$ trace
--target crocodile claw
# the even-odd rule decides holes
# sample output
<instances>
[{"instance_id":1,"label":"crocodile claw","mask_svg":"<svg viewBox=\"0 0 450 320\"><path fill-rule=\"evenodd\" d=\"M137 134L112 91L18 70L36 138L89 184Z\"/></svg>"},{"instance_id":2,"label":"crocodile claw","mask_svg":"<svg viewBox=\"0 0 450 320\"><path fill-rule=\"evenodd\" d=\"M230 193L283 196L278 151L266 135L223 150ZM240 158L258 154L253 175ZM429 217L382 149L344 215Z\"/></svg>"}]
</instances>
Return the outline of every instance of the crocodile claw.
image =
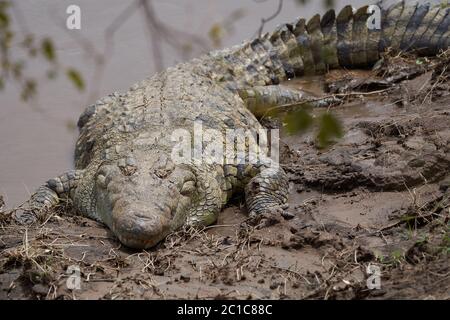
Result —
<instances>
[{"instance_id":1,"label":"crocodile claw","mask_svg":"<svg viewBox=\"0 0 450 320\"><path fill-rule=\"evenodd\" d=\"M286 210L286 206L278 206L267 208L265 211L260 213L252 212L249 213L249 224L254 226L258 229L268 227L280 223L282 218L286 220L294 219L295 215L287 211Z\"/></svg>"},{"instance_id":2,"label":"crocodile claw","mask_svg":"<svg viewBox=\"0 0 450 320\"><path fill-rule=\"evenodd\" d=\"M37 217L35 213L33 211L29 210L25 210L23 211L16 211L13 215L14 219L18 224L25 225L30 225L36 222L37 221Z\"/></svg>"}]
</instances>

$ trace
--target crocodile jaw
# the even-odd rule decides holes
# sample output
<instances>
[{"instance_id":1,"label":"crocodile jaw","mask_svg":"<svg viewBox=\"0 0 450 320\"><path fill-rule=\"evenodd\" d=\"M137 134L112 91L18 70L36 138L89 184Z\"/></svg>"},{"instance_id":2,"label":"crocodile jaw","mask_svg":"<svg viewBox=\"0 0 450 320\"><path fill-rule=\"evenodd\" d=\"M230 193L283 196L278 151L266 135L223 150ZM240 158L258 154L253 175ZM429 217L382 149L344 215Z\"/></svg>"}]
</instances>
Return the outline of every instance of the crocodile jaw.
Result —
<instances>
[{"instance_id":1,"label":"crocodile jaw","mask_svg":"<svg viewBox=\"0 0 450 320\"><path fill-rule=\"evenodd\" d=\"M117 201L113 209L112 214L111 228L114 233L123 244L128 247L138 249L145 249L155 245L168 235L171 230L170 212L161 208L157 208L138 201L131 202L126 199L122 199Z\"/></svg>"},{"instance_id":2,"label":"crocodile jaw","mask_svg":"<svg viewBox=\"0 0 450 320\"><path fill-rule=\"evenodd\" d=\"M167 176L160 177L154 174L155 168L151 167L152 160L143 156L137 158L137 168L133 174L127 175L120 171L117 166L106 164L99 169L96 179L92 179L95 184L94 190L95 198L95 217L107 225L124 246L139 249L144 249L152 247L162 240L171 232L177 229L184 224L191 208L196 204L191 200L197 192L195 185L195 177L190 170L184 167L172 168Z\"/></svg>"}]
</instances>

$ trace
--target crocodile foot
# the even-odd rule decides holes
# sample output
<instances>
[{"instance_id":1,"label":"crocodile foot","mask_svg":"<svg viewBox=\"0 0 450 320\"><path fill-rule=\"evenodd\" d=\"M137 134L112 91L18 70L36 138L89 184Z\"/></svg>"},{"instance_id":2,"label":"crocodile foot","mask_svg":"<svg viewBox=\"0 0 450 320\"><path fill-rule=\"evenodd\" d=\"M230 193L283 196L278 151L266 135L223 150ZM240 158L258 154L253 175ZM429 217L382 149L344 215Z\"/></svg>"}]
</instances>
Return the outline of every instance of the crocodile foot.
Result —
<instances>
[{"instance_id":1,"label":"crocodile foot","mask_svg":"<svg viewBox=\"0 0 450 320\"><path fill-rule=\"evenodd\" d=\"M285 209L287 209L287 205L279 205L281 206L276 206L264 209L264 212L250 212L248 222L250 225L254 226L259 229L272 226L279 223L283 220L288 220L292 219L296 216Z\"/></svg>"},{"instance_id":2,"label":"crocodile foot","mask_svg":"<svg viewBox=\"0 0 450 320\"><path fill-rule=\"evenodd\" d=\"M16 211L13 215L14 220L19 224L24 225L30 225L36 222L37 221L37 217L35 213L33 211L27 210L18 210L20 211Z\"/></svg>"}]
</instances>

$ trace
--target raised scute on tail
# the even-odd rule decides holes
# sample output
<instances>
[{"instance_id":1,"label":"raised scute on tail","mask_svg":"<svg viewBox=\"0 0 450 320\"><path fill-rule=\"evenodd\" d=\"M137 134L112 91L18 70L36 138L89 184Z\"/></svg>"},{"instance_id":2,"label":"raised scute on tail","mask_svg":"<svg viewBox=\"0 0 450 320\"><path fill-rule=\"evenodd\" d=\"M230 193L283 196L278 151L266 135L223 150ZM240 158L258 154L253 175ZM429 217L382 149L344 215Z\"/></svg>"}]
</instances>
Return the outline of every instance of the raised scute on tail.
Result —
<instances>
[{"instance_id":1,"label":"raised scute on tail","mask_svg":"<svg viewBox=\"0 0 450 320\"><path fill-rule=\"evenodd\" d=\"M281 25L275 30L251 41L249 45L244 45L233 51L226 50L227 54L235 57L229 58L222 69L224 73L231 76L220 78L227 79L229 88L239 88L264 84L277 84L282 81L300 76L322 74L331 69L340 67L347 68L368 68L374 65L388 48L398 51L409 51L414 50L421 55L432 55L449 47L450 8L445 8L440 5L420 4L408 4L404 1L400 1L385 9L373 10L373 6L364 6L356 10L351 6L346 6L336 15L334 10L327 11L324 16L314 15L308 22L302 18L297 19L294 23ZM379 27L369 29L368 22L374 13L381 14ZM241 59L244 50L246 56L254 59ZM209 63L214 66L214 59Z\"/></svg>"}]
</instances>

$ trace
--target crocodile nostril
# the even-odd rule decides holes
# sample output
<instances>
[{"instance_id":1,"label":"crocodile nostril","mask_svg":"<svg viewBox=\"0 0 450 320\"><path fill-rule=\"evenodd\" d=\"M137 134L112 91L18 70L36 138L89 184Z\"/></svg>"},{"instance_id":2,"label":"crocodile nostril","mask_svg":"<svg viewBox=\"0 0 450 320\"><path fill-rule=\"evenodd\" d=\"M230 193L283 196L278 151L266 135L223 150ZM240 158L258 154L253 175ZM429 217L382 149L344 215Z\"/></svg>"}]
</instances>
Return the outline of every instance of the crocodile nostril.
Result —
<instances>
[{"instance_id":1,"label":"crocodile nostril","mask_svg":"<svg viewBox=\"0 0 450 320\"><path fill-rule=\"evenodd\" d=\"M156 206L160 211L163 214L168 217L171 216L172 211L169 205L165 204L156 204Z\"/></svg>"}]
</instances>

